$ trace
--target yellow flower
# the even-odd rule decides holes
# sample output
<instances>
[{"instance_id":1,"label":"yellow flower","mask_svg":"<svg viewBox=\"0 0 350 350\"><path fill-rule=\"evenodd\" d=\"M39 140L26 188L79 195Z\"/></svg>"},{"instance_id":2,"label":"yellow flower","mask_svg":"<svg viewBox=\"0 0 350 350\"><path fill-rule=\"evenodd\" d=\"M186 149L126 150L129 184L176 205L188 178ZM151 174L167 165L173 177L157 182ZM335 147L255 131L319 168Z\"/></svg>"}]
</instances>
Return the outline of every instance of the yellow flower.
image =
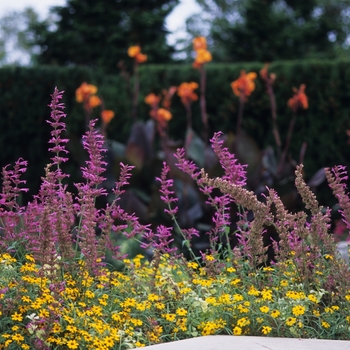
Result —
<instances>
[{"instance_id":1,"label":"yellow flower","mask_svg":"<svg viewBox=\"0 0 350 350\"><path fill-rule=\"evenodd\" d=\"M284 287L288 286L288 281L287 280L283 280L281 281L280 282L280 286Z\"/></svg>"},{"instance_id":2,"label":"yellow flower","mask_svg":"<svg viewBox=\"0 0 350 350\"><path fill-rule=\"evenodd\" d=\"M23 320L23 316L19 313L13 313L15 314L11 315L11 317L13 321L17 321L21 322Z\"/></svg>"},{"instance_id":3,"label":"yellow flower","mask_svg":"<svg viewBox=\"0 0 350 350\"><path fill-rule=\"evenodd\" d=\"M232 267L230 267L226 269L227 272L232 273L236 272L236 269Z\"/></svg>"},{"instance_id":4,"label":"yellow flower","mask_svg":"<svg viewBox=\"0 0 350 350\"><path fill-rule=\"evenodd\" d=\"M324 321L323 320L321 324L322 326L322 327L326 328L330 328L330 324L328 322Z\"/></svg>"},{"instance_id":5,"label":"yellow flower","mask_svg":"<svg viewBox=\"0 0 350 350\"><path fill-rule=\"evenodd\" d=\"M295 324L296 322L296 318L292 317L289 317L286 321L286 325L289 326L291 326Z\"/></svg>"},{"instance_id":6,"label":"yellow flower","mask_svg":"<svg viewBox=\"0 0 350 350\"><path fill-rule=\"evenodd\" d=\"M269 311L269 307L265 306L261 306L263 307L260 307L260 311L264 313L267 313Z\"/></svg>"},{"instance_id":7,"label":"yellow flower","mask_svg":"<svg viewBox=\"0 0 350 350\"><path fill-rule=\"evenodd\" d=\"M237 325L240 327L243 327L249 325L250 323L249 319L247 317L243 317L245 318L242 318L237 321Z\"/></svg>"},{"instance_id":8,"label":"yellow flower","mask_svg":"<svg viewBox=\"0 0 350 350\"><path fill-rule=\"evenodd\" d=\"M176 314L172 314L174 313L170 314L166 314L162 316L166 319L166 320L170 322L174 322L176 318Z\"/></svg>"},{"instance_id":9,"label":"yellow flower","mask_svg":"<svg viewBox=\"0 0 350 350\"><path fill-rule=\"evenodd\" d=\"M297 305L292 308L292 312L294 316L299 316L304 314L305 312L305 307L300 305Z\"/></svg>"},{"instance_id":10,"label":"yellow flower","mask_svg":"<svg viewBox=\"0 0 350 350\"><path fill-rule=\"evenodd\" d=\"M179 316L186 316L187 314L187 310L186 310L182 308L179 308L176 310L176 314Z\"/></svg>"},{"instance_id":11,"label":"yellow flower","mask_svg":"<svg viewBox=\"0 0 350 350\"><path fill-rule=\"evenodd\" d=\"M197 269L199 267L198 263L194 262L188 262L187 265L189 268Z\"/></svg>"},{"instance_id":12,"label":"yellow flower","mask_svg":"<svg viewBox=\"0 0 350 350\"><path fill-rule=\"evenodd\" d=\"M24 338L21 334L17 333L13 335L12 336L12 340L17 342L18 343L24 341Z\"/></svg>"},{"instance_id":13,"label":"yellow flower","mask_svg":"<svg viewBox=\"0 0 350 350\"><path fill-rule=\"evenodd\" d=\"M318 303L318 301L315 295L311 294L309 294L308 297L309 300L315 303Z\"/></svg>"},{"instance_id":14,"label":"yellow flower","mask_svg":"<svg viewBox=\"0 0 350 350\"><path fill-rule=\"evenodd\" d=\"M237 336L242 334L242 328L241 328L237 326L233 328L233 334Z\"/></svg>"},{"instance_id":15,"label":"yellow flower","mask_svg":"<svg viewBox=\"0 0 350 350\"><path fill-rule=\"evenodd\" d=\"M79 343L77 341L73 340L69 340L66 345L68 345L66 346L70 349L78 349L79 345Z\"/></svg>"},{"instance_id":16,"label":"yellow flower","mask_svg":"<svg viewBox=\"0 0 350 350\"><path fill-rule=\"evenodd\" d=\"M266 335L267 334L271 332L272 328L268 326L263 326L261 332L262 330L262 333Z\"/></svg>"},{"instance_id":17,"label":"yellow flower","mask_svg":"<svg viewBox=\"0 0 350 350\"><path fill-rule=\"evenodd\" d=\"M280 311L276 310L274 310L271 312L271 316L274 318L276 318L280 316Z\"/></svg>"}]
</instances>

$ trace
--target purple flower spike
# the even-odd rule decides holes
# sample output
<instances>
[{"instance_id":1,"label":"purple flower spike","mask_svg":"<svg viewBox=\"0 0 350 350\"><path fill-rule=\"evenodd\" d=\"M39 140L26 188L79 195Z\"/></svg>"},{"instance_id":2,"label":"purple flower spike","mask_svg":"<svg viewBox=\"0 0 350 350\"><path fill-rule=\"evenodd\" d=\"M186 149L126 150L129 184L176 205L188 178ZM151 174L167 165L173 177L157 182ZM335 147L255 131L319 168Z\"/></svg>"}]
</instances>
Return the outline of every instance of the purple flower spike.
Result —
<instances>
[{"instance_id":1,"label":"purple flower spike","mask_svg":"<svg viewBox=\"0 0 350 350\"><path fill-rule=\"evenodd\" d=\"M238 163L234 155L230 153L226 147L223 147L224 140L220 139L222 135L222 132L216 132L213 137L210 141L213 149L216 155L218 156L220 164L225 172L225 174L221 179L227 180L236 185L241 186L245 186L247 180L246 175L246 171L245 169L246 165L242 165Z\"/></svg>"}]
</instances>

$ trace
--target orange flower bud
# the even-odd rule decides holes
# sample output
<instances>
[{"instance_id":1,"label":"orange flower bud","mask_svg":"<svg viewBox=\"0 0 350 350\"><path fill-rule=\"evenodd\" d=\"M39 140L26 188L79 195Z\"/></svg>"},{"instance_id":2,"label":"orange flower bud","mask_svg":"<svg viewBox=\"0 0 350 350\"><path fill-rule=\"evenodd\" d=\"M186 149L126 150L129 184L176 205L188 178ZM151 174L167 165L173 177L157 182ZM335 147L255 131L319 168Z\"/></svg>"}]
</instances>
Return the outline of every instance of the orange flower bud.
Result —
<instances>
[{"instance_id":1,"label":"orange flower bud","mask_svg":"<svg viewBox=\"0 0 350 350\"><path fill-rule=\"evenodd\" d=\"M306 84L301 84L299 90L295 88L293 88L294 94L294 96L288 100L288 106L293 110L291 111L295 112L300 108L307 109L308 107L308 98L305 93Z\"/></svg>"},{"instance_id":2,"label":"orange flower bud","mask_svg":"<svg viewBox=\"0 0 350 350\"><path fill-rule=\"evenodd\" d=\"M198 83L194 82L192 82L188 83L184 82L178 87L178 95L181 99L182 103L187 104L187 103L191 103L192 101L196 101L198 98L197 94L193 92L195 91L194 90L198 88Z\"/></svg>"},{"instance_id":3,"label":"orange flower bud","mask_svg":"<svg viewBox=\"0 0 350 350\"><path fill-rule=\"evenodd\" d=\"M192 42L193 44L193 49L196 51L202 49L206 50L207 47L206 38L202 36L200 36L195 38L194 38Z\"/></svg>"},{"instance_id":4,"label":"orange flower bud","mask_svg":"<svg viewBox=\"0 0 350 350\"><path fill-rule=\"evenodd\" d=\"M94 108L100 105L101 103L101 101L99 97L97 96L90 96L88 103L88 104L90 108Z\"/></svg>"},{"instance_id":5,"label":"orange flower bud","mask_svg":"<svg viewBox=\"0 0 350 350\"><path fill-rule=\"evenodd\" d=\"M151 93L147 95L144 100L146 104L151 105L155 105L159 104L160 100L160 97L154 94L155 93Z\"/></svg>"},{"instance_id":6,"label":"orange flower bud","mask_svg":"<svg viewBox=\"0 0 350 350\"><path fill-rule=\"evenodd\" d=\"M87 99L92 95L93 95L97 93L97 87L91 84L87 84L86 82L83 82L80 87L76 90L76 101L80 103Z\"/></svg>"},{"instance_id":7,"label":"orange flower bud","mask_svg":"<svg viewBox=\"0 0 350 350\"><path fill-rule=\"evenodd\" d=\"M244 70L242 70L239 78L230 84L233 91L233 93L237 96L241 96L242 93L246 97L251 95L251 94L255 89L255 85L254 81L257 77L257 75L255 72L251 72L247 74L246 74Z\"/></svg>"},{"instance_id":8,"label":"orange flower bud","mask_svg":"<svg viewBox=\"0 0 350 350\"><path fill-rule=\"evenodd\" d=\"M147 61L147 55L140 53L139 53L135 56L135 60L139 63L145 63L143 62Z\"/></svg>"},{"instance_id":9,"label":"orange flower bud","mask_svg":"<svg viewBox=\"0 0 350 350\"><path fill-rule=\"evenodd\" d=\"M204 49L199 49L198 51L197 49L197 54L195 60L198 64L203 64L211 61L212 60L212 56L210 52Z\"/></svg>"},{"instance_id":10,"label":"orange flower bud","mask_svg":"<svg viewBox=\"0 0 350 350\"><path fill-rule=\"evenodd\" d=\"M113 111L111 110L103 110L101 113L101 118L104 124L109 124L112 119L113 119L115 115Z\"/></svg>"},{"instance_id":11,"label":"orange flower bud","mask_svg":"<svg viewBox=\"0 0 350 350\"><path fill-rule=\"evenodd\" d=\"M163 108L160 108L157 110L156 119L161 122L162 121L168 121L172 119L172 114L167 110Z\"/></svg>"},{"instance_id":12,"label":"orange flower bud","mask_svg":"<svg viewBox=\"0 0 350 350\"><path fill-rule=\"evenodd\" d=\"M135 56L141 52L141 50L140 46L136 45L134 46L132 46L128 48L128 56L132 58L137 57Z\"/></svg>"}]
</instances>

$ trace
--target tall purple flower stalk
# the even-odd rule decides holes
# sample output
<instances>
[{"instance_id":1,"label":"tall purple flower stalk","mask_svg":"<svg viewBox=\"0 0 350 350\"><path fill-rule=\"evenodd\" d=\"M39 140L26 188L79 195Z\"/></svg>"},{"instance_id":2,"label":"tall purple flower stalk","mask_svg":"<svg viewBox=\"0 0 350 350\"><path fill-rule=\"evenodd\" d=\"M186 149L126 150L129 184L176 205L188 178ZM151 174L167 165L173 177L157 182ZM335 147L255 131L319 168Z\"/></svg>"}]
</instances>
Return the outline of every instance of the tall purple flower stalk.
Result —
<instances>
[{"instance_id":1,"label":"tall purple flower stalk","mask_svg":"<svg viewBox=\"0 0 350 350\"><path fill-rule=\"evenodd\" d=\"M63 111L65 107L60 101L63 96L63 91L59 91L55 88L49 108L51 108L50 120L46 121L52 126L51 137L48 143L52 145L48 150L54 154L51 160L52 162L46 168L46 174L42 181L38 196L34 196L34 201L28 204L25 217L26 223L27 250L34 255L34 257L39 263L54 266L59 259L62 264L71 261L74 255L72 244L71 232L74 222L73 199L70 193L67 192L67 185L63 184L62 180L70 176L62 171L61 164L69 159L63 156L69 153L65 146L69 140L61 137L66 130L64 119L66 115Z\"/></svg>"},{"instance_id":2,"label":"tall purple flower stalk","mask_svg":"<svg viewBox=\"0 0 350 350\"><path fill-rule=\"evenodd\" d=\"M26 181L21 179L21 175L26 171L27 166L27 162L20 158L15 163L13 170L10 170L8 166L4 167L2 170L2 174L3 182L2 191L0 194L0 232L2 236L0 243L1 250L5 250L15 241L21 238L18 233L19 228L22 218L25 209L19 205L18 200L21 192L27 192L29 188L22 188L21 185L26 183Z\"/></svg>"},{"instance_id":3,"label":"tall purple flower stalk","mask_svg":"<svg viewBox=\"0 0 350 350\"><path fill-rule=\"evenodd\" d=\"M106 163L102 159L102 153L107 151L103 148L104 142L103 136L94 129L96 120L90 120L88 130L83 137L83 147L88 152L89 160L86 161L86 167L81 168L83 177L87 183L79 183L75 185L78 190L78 195L77 200L78 204L76 207L79 220L76 235L76 241L85 259L86 268L90 271L97 273L105 255L105 250L103 236L99 240L96 235L97 224L100 220L101 212L95 208L96 198L102 195L107 195L106 190L101 185L105 179L102 175L105 170Z\"/></svg>"},{"instance_id":4,"label":"tall purple flower stalk","mask_svg":"<svg viewBox=\"0 0 350 350\"><path fill-rule=\"evenodd\" d=\"M50 159L52 160L52 164L57 166L56 178L61 182L62 179L69 176L68 174L63 174L60 168L60 164L65 162L69 159L60 153L68 154L69 153L65 146L69 141L69 140L61 137L62 133L66 131L66 123L61 119L66 118L66 114L63 112L65 105L59 101L63 98L64 91L58 91L56 86L54 92L52 95L52 100L49 106L51 110L50 120L46 121L52 126L51 137L48 143L53 145L48 150L54 153L54 156Z\"/></svg>"}]
</instances>

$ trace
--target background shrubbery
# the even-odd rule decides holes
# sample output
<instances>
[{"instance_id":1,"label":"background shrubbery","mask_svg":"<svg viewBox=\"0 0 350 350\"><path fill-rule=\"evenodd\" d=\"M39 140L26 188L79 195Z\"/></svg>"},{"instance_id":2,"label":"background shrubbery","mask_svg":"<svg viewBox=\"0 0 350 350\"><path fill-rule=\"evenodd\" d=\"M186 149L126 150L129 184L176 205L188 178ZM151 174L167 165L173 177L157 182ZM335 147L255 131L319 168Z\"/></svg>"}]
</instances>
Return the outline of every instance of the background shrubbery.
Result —
<instances>
[{"instance_id":1,"label":"background shrubbery","mask_svg":"<svg viewBox=\"0 0 350 350\"><path fill-rule=\"evenodd\" d=\"M75 90L84 81L97 85L99 89L98 94L103 98L106 108L115 110L116 116L109 125L108 137L123 143L127 141L132 123L131 110L132 78L127 75L106 75L99 71L85 68L63 68L42 66L34 68L13 67L0 69L0 127L2 131L0 138L0 166L12 163L20 156L29 161L29 167L27 176L32 193L36 191L45 165L48 161L48 155L45 149L48 132L48 126L45 121L48 115L49 92L56 86L65 91L64 101L66 105L67 127L71 139L70 150L75 161L70 162L67 166L73 180L78 178L81 154L73 154L79 149L76 145L85 129L83 108L75 100ZM302 83L306 84L306 92L309 98L309 109L303 112L297 119L291 146L291 154L297 160L302 143L307 141L307 149L304 162L306 177L310 178L316 171L322 167L340 164L348 165L350 150L347 144L347 134L349 110L348 99L350 95L349 61L313 61L304 61L276 62L270 66L270 72L276 73L277 77L274 87L277 103L278 122L282 140L285 138L292 113L287 107L287 100L292 96L292 87L298 87ZM206 97L211 133L215 131L234 132L238 107L238 100L231 91L230 83L238 77L241 69L258 72L262 67L262 63L237 64L207 64L207 86ZM140 78L139 119L148 120L149 107L142 101L149 92L161 93L162 89L188 81L198 81L199 73L189 65L146 65L139 68ZM261 150L274 143L272 132L270 104L262 81L258 78L256 89L250 97L244 108L243 130L254 139ZM169 125L171 138L184 140L185 120L185 111L179 98L176 94L173 98L171 110L174 116ZM194 130L201 131L199 103L195 102L192 107L193 112ZM321 198L324 191L320 191Z\"/></svg>"}]
</instances>

